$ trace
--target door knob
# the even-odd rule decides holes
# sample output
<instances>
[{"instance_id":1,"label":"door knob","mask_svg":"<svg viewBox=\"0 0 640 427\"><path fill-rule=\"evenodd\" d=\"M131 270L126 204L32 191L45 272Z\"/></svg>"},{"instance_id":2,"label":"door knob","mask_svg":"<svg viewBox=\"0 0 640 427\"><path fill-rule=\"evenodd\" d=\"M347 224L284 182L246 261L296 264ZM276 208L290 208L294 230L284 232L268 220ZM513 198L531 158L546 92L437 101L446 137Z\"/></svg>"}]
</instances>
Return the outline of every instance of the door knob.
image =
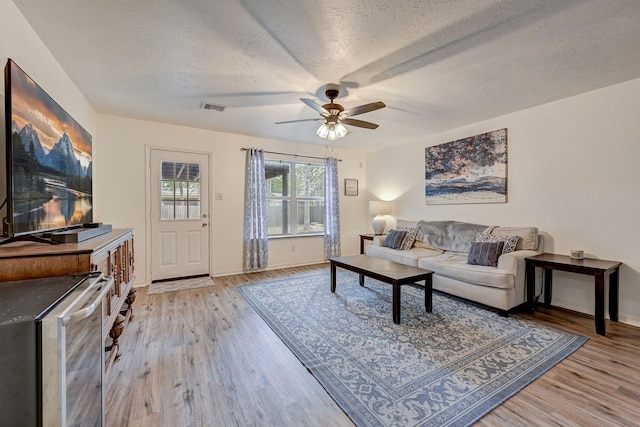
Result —
<instances>
[{"instance_id":1,"label":"door knob","mask_svg":"<svg viewBox=\"0 0 640 427\"><path fill-rule=\"evenodd\" d=\"M207 224L206 222L202 224L202 227L207 227L208 226L208 222Z\"/></svg>"}]
</instances>

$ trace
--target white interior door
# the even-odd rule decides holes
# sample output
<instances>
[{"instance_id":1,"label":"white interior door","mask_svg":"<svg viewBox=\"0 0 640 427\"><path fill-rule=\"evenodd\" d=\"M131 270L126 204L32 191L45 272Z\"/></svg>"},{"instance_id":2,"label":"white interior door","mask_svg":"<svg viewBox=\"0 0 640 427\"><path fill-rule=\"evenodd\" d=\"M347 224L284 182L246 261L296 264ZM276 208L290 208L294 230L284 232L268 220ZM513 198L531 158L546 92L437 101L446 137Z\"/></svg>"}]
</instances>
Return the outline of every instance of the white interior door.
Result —
<instances>
[{"instance_id":1,"label":"white interior door","mask_svg":"<svg viewBox=\"0 0 640 427\"><path fill-rule=\"evenodd\" d=\"M152 149L150 153L151 211L151 281L210 274L209 189L209 155L205 154Z\"/></svg>"}]
</instances>

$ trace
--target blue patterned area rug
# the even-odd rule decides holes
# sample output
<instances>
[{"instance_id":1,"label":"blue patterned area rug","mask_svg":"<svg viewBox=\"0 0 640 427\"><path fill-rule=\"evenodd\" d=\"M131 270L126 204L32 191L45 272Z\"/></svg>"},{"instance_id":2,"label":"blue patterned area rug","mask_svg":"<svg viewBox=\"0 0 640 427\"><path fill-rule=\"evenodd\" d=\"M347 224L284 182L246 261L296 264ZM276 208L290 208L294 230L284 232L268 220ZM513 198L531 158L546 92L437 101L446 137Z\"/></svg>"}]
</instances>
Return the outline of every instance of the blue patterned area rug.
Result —
<instances>
[{"instance_id":1,"label":"blue patterned area rug","mask_svg":"<svg viewBox=\"0 0 640 427\"><path fill-rule=\"evenodd\" d=\"M358 286L358 276L354 273L339 270L336 293L331 293L329 274L325 274L239 286L239 291L322 385L357 426L459 426L470 425L512 396L576 350L586 341L585 337L568 333L511 315L505 318L489 310L434 292L432 314L424 311L424 290L410 286L402 286L401 325L392 323L391 306L391 286L368 278L365 287Z\"/></svg>"}]
</instances>

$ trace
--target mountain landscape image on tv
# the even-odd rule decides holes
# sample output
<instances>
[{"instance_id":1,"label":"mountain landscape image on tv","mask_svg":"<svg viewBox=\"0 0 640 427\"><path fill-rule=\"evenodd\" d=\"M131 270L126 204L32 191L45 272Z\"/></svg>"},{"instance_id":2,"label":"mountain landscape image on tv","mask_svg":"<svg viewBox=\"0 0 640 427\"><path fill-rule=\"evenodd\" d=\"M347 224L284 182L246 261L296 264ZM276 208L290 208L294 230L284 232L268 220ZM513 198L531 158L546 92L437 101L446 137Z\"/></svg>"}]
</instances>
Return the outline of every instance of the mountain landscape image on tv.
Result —
<instances>
[{"instance_id":1,"label":"mountain landscape image on tv","mask_svg":"<svg viewBox=\"0 0 640 427\"><path fill-rule=\"evenodd\" d=\"M14 236L81 225L92 221L92 139L90 134L83 128L21 69L10 59L5 67L6 109L8 128L7 149L8 187L10 233Z\"/></svg>"}]
</instances>

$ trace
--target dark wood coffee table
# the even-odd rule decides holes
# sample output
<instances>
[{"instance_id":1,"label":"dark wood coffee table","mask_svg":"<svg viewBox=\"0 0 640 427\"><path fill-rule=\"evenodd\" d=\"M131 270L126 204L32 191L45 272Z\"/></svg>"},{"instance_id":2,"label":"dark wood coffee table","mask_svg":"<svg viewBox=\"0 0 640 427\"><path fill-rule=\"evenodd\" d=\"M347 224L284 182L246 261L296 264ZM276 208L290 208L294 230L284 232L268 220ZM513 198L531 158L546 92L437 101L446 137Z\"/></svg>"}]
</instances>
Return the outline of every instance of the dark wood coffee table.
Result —
<instances>
[{"instance_id":1,"label":"dark wood coffee table","mask_svg":"<svg viewBox=\"0 0 640 427\"><path fill-rule=\"evenodd\" d=\"M339 267L359 274L359 282L360 286L364 286L364 276L369 277L392 285L392 316L394 324L399 324L401 316L401 286L425 280L425 310L432 313L432 271L405 265L374 257L363 255L355 255L357 256L339 257L330 258L331 280L331 292L335 292L336 288L336 268Z\"/></svg>"}]
</instances>

